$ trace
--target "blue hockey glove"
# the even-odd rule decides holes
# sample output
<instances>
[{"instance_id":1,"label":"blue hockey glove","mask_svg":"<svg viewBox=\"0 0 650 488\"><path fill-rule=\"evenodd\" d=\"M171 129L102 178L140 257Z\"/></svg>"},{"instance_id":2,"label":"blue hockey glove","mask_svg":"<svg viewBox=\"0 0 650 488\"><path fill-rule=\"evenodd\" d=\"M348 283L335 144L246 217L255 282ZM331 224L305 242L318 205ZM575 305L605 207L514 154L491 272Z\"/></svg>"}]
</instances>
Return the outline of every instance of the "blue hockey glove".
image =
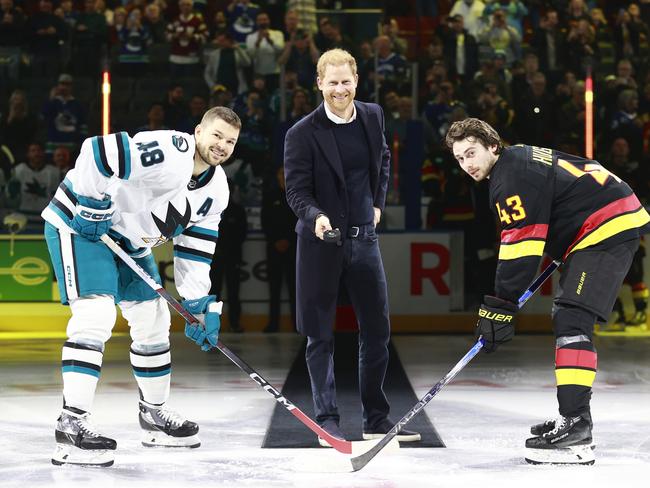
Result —
<instances>
[{"instance_id":1,"label":"blue hockey glove","mask_svg":"<svg viewBox=\"0 0 650 488\"><path fill-rule=\"evenodd\" d=\"M217 346L220 327L220 315L222 310L223 302L216 302L216 295L209 295L199 299L187 300L182 301L182 304L186 309L200 320L203 319L204 326L191 324L186 321L185 330L185 335L199 345L203 351L207 351Z\"/></svg>"},{"instance_id":2,"label":"blue hockey glove","mask_svg":"<svg viewBox=\"0 0 650 488\"><path fill-rule=\"evenodd\" d=\"M488 353L494 352L500 344L510 341L513 337L515 332L514 325L514 317L519 308L514 303L495 297L486 295L482 305L479 310L479 318L476 326L475 337L483 336L484 344L483 350Z\"/></svg>"},{"instance_id":3,"label":"blue hockey glove","mask_svg":"<svg viewBox=\"0 0 650 488\"><path fill-rule=\"evenodd\" d=\"M110 229L112 218L114 212L110 199L98 200L88 197L78 196L78 203L76 207L76 214L72 220L71 227L81 236L91 241L95 242Z\"/></svg>"}]
</instances>

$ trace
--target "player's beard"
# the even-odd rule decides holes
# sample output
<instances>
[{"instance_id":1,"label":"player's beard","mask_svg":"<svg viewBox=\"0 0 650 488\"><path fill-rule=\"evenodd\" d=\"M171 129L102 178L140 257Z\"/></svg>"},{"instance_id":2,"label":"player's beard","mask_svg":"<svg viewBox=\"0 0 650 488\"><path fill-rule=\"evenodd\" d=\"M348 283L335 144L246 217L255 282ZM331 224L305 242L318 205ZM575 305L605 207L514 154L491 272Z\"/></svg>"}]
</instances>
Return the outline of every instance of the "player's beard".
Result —
<instances>
[{"instance_id":1,"label":"player's beard","mask_svg":"<svg viewBox=\"0 0 650 488\"><path fill-rule=\"evenodd\" d=\"M229 156L227 154L223 157L221 159L215 160L211 157L210 149L206 147L199 143L197 147L199 155L203 162L211 166L217 166L221 164L227 160Z\"/></svg>"}]
</instances>

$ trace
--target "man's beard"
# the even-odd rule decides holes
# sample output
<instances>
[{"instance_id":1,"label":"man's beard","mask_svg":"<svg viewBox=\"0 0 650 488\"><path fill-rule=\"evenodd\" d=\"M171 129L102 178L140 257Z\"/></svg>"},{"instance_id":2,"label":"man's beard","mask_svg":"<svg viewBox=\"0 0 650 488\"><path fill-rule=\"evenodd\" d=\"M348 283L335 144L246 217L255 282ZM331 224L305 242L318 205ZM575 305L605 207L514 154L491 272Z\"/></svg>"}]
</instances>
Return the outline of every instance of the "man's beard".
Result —
<instances>
[{"instance_id":1,"label":"man's beard","mask_svg":"<svg viewBox=\"0 0 650 488\"><path fill-rule=\"evenodd\" d=\"M210 166L215 166L220 165L224 160L225 162L225 157L223 160L219 160L215 163L211 163L210 153L209 149L207 149L203 146L201 145L197 145L198 150L200 158L201 158L204 163L209 165Z\"/></svg>"},{"instance_id":2,"label":"man's beard","mask_svg":"<svg viewBox=\"0 0 650 488\"><path fill-rule=\"evenodd\" d=\"M353 96L350 94L348 94L347 98L341 99L343 100L338 99L333 96L329 97L330 104L338 109L342 109L344 110L348 108L352 102Z\"/></svg>"}]
</instances>

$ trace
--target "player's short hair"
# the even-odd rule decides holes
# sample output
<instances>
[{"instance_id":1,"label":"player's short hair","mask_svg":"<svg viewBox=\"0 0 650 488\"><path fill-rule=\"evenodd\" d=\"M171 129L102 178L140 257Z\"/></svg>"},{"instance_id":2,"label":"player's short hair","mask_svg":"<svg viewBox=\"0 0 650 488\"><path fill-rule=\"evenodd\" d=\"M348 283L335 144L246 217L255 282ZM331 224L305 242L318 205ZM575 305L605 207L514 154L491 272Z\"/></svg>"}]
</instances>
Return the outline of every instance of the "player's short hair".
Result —
<instances>
[{"instance_id":1,"label":"player's short hair","mask_svg":"<svg viewBox=\"0 0 650 488\"><path fill-rule=\"evenodd\" d=\"M220 119L224 121L228 124L238 129L241 129L242 125L241 121L239 117L234 111L229 108L221 106L217 106L206 111L201 120L201 125L206 125L213 122L216 119Z\"/></svg>"},{"instance_id":2,"label":"player's short hair","mask_svg":"<svg viewBox=\"0 0 650 488\"><path fill-rule=\"evenodd\" d=\"M497 147L496 154L500 154L504 147L500 137L496 130L486 122L476 118L466 118L466 119L454 122L449 129L446 135L445 142L448 148L452 151L454 143L469 138L473 138L487 148L496 145Z\"/></svg>"},{"instance_id":3,"label":"player's short hair","mask_svg":"<svg viewBox=\"0 0 650 488\"><path fill-rule=\"evenodd\" d=\"M354 76L357 76L357 66L355 58L347 51L339 48L335 48L327 51L320 56L317 65L317 76L322 79L324 78L327 65L339 66L347 64L349 65Z\"/></svg>"}]
</instances>

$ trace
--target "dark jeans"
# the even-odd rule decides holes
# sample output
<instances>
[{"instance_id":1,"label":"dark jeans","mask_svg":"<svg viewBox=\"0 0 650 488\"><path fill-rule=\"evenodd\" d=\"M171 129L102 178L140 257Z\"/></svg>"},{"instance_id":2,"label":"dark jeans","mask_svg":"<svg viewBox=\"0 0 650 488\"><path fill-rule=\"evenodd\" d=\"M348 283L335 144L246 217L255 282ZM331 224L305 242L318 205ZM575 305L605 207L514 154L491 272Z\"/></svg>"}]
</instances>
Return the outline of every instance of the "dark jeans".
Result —
<instances>
[{"instance_id":1,"label":"dark jeans","mask_svg":"<svg viewBox=\"0 0 650 488\"><path fill-rule=\"evenodd\" d=\"M359 327L359 383L363 413L363 428L372 428L388 416L390 407L383 390L383 385L389 357L388 348L390 329L386 280L376 234L373 226L364 226L357 238L345 238L343 242L344 262L339 285L344 286L355 312ZM310 375L312 392L317 423L322 423L327 420L339 421L334 372L334 339L320 339L308 337L306 352L306 361Z\"/></svg>"}]
</instances>

